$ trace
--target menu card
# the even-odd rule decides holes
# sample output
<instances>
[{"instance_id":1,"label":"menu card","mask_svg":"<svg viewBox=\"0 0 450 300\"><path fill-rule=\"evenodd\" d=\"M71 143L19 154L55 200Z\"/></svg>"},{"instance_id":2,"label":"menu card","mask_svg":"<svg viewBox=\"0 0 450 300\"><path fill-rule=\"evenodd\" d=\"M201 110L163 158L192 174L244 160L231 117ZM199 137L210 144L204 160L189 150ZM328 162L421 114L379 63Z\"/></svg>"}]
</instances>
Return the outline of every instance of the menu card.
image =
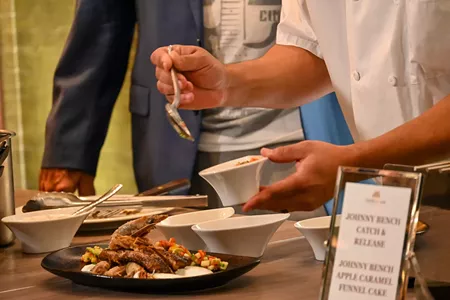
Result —
<instances>
[{"instance_id":1,"label":"menu card","mask_svg":"<svg viewBox=\"0 0 450 300\"><path fill-rule=\"evenodd\" d=\"M329 293L328 299L343 299L347 300L356 299L396 299L402 260L403 249L412 189L408 188L374 185L346 182L342 213Z\"/></svg>"}]
</instances>

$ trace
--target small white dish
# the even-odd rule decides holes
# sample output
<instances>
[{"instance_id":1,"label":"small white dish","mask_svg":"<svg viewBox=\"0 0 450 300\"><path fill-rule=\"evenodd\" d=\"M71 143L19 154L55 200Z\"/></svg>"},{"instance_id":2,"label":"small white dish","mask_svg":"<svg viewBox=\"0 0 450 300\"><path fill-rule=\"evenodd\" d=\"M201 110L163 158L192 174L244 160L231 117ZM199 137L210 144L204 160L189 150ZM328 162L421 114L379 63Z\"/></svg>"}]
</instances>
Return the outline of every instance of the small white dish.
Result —
<instances>
[{"instance_id":1,"label":"small white dish","mask_svg":"<svg viewBox=\"0 0 450 300\"><path fill-rule=\"evenodd\" d=\"M192 226L192 230L198 234L203 240L207 246L208 251L218 253L252 257L260 257L263 255L268 243L275 232L284 221L289 218L290 214L269 214L265 215L244 216L213 221L203 223Z\"/></svg>"},{"instance_id":2,"label":"small white dish","mask_svg":"<svg viewBox=\"0 0 450 300\"><path fill-rule=\"evenodd\" d=\"M223 208L200 211L171 216L155 225L164 235L167 239L174 238L178 244L180 244L191 250L207 250L205 244L201 238L192 230L192 226L199 223L229 218L234 215L235 211L232 207L226 207L228 208Z\"/></svg>"},{"instance_id":3,"label":"small white dish","mask_svg":"<svg viewBox=\"0 0 450 300\"><path fill-rule=\"evenodd\" d=\"M79 207L73 207L71 208L65 208L39 211L9 216L5 217L1 220L15 235L22 243L22 250L26 253L43 253L56 251L70 246L71 242L77 231L85 219L92 211L88 211L82 214L73 216L72 213L80 209Z\"/></svg>"},{"instance_id":4,"label":"small white dish","mask_svg":"<svg viewBox=\"0 0 450 300\"><path fill-rule=\"evenodd\" d=\"M328 239L331 219L331 216L320 217L307 219L295 223L295 228L299 230L305 237L309 243L314 253L315 259L319 261L324 261L326 253L326 249L325 242ZM340 222L340 215L336 215L336 227L338 227Z\"/></svg>"},{"instance_id":5,"label":"small white dish","mask_svg":"<svg viewBox=\"0 0 450 300\"><path fill-rule=\"evenodd\" d=\"M217 193L221 201L224 206L231 206L245 203L259 191L262 167L267 160L267 158L257 155L252 156L247 156L233 160L211 167L200 172L199 175L205 179L214 189Z\"/></svg>"}]
</instances>

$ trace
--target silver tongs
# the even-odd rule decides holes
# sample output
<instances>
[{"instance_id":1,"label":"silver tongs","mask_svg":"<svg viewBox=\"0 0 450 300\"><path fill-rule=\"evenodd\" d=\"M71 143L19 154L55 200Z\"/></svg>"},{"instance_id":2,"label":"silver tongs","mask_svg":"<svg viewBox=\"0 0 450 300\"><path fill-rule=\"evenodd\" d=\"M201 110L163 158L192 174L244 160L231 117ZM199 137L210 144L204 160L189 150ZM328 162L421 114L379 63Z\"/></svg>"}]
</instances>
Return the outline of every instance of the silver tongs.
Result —
<instances>
[{"instance_id":1,"label":"silver tongs","mask_svg":"<svg viewBox=\"0 0 450 300\"><path fill-rule=\"evenodd\" d=\"M124 208L129 207L137 208L148 207L207 207L208 203L208 198L206 195L184 196L143 196L121 195L116 195L97 206L99 207L115 208L120 207ZM95 198L90 197L81 199L70 193L48 192L43 192L37 194L25 204L25 205L22 209L23 212L27 212L50 209L69 207L81 207L94 202Z\"/></svg>"}]
</instances>

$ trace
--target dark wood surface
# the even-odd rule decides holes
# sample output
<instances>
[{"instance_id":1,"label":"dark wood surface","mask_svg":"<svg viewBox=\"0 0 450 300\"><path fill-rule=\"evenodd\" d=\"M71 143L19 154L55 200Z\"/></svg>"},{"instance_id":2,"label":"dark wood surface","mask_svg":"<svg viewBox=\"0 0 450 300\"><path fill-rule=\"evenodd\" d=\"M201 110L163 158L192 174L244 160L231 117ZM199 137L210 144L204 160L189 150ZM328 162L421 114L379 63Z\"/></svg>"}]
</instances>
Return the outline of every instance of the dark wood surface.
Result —
<instances>
[{"instance_id":1,"label":"dark wood surface","mask_svg":"<svg viewBox=\"0 0 450 300\"><path fill-rule=\"evenodd\" d=\"M40 267L40 263L44 255L29 255L21 253L21 247L18 241L12 246L0 249L0 299L58 299L142 299L146 298L157 299L187 299L194 296L198 299L246 299L318 299L321 279L322 263L314 260L313 254L307 242L293 226L294 222L288 221L283 224L273 237L265 253L261 264L249 273L221 288L212 290L187 294L167 295L153 295L112 291L81 286L74 284L68 280L52 275ZM417 245L418 254L422 269L427 277L434 280L443 280L450 281L450 243L446 237L450 231L450 212L446 208L424 207L420 217L430 225L430 231L423 236L418 238ZM77 235L73 241L73 245L78 245L90 243L98 243L107 241L111 232L95 233ZM16 206L23 205L29 197L32 192L26 191L17 191ZM152 237L156 240L163 237L156 229Z\"/></svg>"}]
</instances>

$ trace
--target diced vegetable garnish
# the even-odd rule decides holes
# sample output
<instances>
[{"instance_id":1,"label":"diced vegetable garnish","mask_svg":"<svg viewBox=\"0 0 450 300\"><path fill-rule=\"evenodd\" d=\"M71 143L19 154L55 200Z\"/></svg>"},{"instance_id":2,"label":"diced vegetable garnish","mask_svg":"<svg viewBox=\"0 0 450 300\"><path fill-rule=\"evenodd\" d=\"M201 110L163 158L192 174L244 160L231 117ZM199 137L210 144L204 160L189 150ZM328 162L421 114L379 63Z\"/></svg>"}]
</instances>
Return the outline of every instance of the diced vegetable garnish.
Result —
<instances>
[{"instance_id":1,"label":"diced vegetable garnish","mask_svg":"<svg viewBox=\"0 0 450 300\"><path fill-rule=\"evenodd\" d=\"M228 262L224 262L219 258L213 256L207 255L204 251L200 250L200 251L193 255L192 256L192 261L193 261L191 265L196 266L198 266L206 268L212 271L226 270L228 266Z\"/></svg>"},{"instance_id":2,"label":"diced vegetable garnish","mask_svg":"<svg viewBox=\"0 0 450 300\"><path fill-rule=\"evenodd\" d=\"M156 243L155 246L164 248L165 250L177 255L182 256L189 258L191 257L191 254L184 246L177 244L175 239L173 238L172 238L167 241L162 240Z\"/></svg>"},{"instance_id":3,"label":"diced vegetable garnish","mask_svg":"<svg viewBox=\"0 0 450 300\"><path fill-rule=\"evenodd\" d=\"M93 248L91 247L87 247L87 249L85 249L93 254L98 257L99 256L103 249L102 248L98 246L94 246Z\"/></svg>"},{"instance_id":4,"label":"diced vegetable garnish","mask_svg":"<svg viewBox=\"0 0 450 300\"><path fill-rule=\"evenodd\" d=\"M208 260L203 260L200 265L202 267L209 267L210 265L210 261Z\"/></svg>"},{"instance_id":5,"label":"diced vegetable garnish","mask_svg":"<svg viewBox=\"0 0 450 300\"><path fill-rule=\"evenodd\" d=\"M85 254L82 256L81 260L86 263L90 263L95 264L98 262L98 257L103 250L101 247L95 246L93 248L91 247L87 247L86 250Z\"/></svg>"},{"instance_id":6,"label":"diced vegetable garnish","mask_svg":"<svg viewBox=\"0 0 450 300\"><path fill-rule=\"evenodd\" d=\"M82 257L81 260L86 263L89 263L96 264L98 261L97 257L93 254L91 252L87 251Z\"/></svg>"},{"instance_id":7,"label":"diced vegetable garnish","mask_svg":"<svg viewBox=\"0 0 450 300\"><path fill-rule=\"evenodd\" d=\"M155 244L156 247L161 247L170 252L177 255L181 256L192 259L191 266L198 266L214 271L226 270L228 266L228 262L224 262L219 258L208 255L205 251L201 250L194 254L189 252L184 246L177 244L175 239L173 238L168 240L163 240L156 243Z\"/></svg>"},{"instance_id":8,"label":"diced vegetable garnish","mask_svg":"<svg viewBox=\"0 0 450 300\"><path fill-rule=\"evenodd\" d=\"M228 266L228 262L221 262L220 265L220 270L226 270Z\"/></svg>"}]
</instances>

